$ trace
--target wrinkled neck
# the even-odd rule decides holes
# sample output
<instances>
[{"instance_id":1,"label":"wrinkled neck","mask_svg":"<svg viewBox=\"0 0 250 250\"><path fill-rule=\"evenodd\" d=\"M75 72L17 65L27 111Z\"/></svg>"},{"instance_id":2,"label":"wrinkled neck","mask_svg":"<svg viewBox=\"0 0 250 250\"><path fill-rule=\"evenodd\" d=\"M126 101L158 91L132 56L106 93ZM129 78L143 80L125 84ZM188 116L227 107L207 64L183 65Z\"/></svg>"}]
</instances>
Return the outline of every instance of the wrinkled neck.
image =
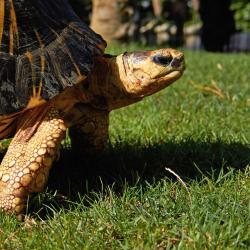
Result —
<instances>
[{"instance_id":1,"label":"wrinkled neck","mask_svg":"<svg viewBox=\"0 0 250 250\"><path fill-rule=\"evenodd\" d=\"M96 97L103 97L106 101L109 111L126 106L141 100L141 97L133 97L128 93L127 89L127 85L129 85L129 82L123 70L123 66L120 60L121 55L117 56L111 56L107 55L102 57L96 57L94 63L94 68L91 73L86 80L88 81L89 91Z\"/></svg>"}]
</instances>

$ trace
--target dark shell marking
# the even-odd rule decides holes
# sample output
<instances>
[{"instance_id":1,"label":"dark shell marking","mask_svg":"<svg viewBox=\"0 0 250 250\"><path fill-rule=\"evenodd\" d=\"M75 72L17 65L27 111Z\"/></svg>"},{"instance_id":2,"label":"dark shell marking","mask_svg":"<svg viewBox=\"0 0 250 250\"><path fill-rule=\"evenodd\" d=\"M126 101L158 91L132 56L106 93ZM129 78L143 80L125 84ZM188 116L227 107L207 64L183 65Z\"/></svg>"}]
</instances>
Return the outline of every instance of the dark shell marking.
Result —
<instances>
[{"instance_id":1,"label":"dark shell marking","mask_svg":"<svg viewBox=\"0 0 250 250\"><path fill-rule=\"evenodd\" d=\"M45 100L49 100L61 92L65 87L74 85L83 78L91 71L93 64L93 56L101 55L106 45L104 40L82 23L74 13L66 0L0 0L0 115L8 115L19 111L26 107L29 101L31 96L38 96Z\"/></svg>"}]
</instances>

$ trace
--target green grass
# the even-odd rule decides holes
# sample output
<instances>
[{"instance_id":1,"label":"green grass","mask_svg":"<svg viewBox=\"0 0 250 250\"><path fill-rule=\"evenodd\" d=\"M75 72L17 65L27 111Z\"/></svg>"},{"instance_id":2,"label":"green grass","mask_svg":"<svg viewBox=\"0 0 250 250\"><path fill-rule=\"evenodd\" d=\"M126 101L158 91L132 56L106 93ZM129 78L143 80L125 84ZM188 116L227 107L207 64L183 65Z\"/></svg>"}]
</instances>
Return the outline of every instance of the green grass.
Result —
<instances>
[{"instance_id":1,"label":"green grass","mask_svg":"<svg viewBox=\"0 0 250 250\"><path fill-rule=\"evenodd\" d=\"M239 54L222 55L199 52L186 52L187 69L184 76L169 88L139 103L112 113L110 120L110 135L111 143L108 151L95 157L77 161L69 148L62 151L60 162L55 163L46 191L30 200L28 214L33 218L23 223L17 222L14 217L0 214L0 249L165 249L169 248L180 249L250 249L250 131L249 127L250 121L250 59L249 55ZM165 167L171 168L184 180L189 189L189 194L175 177L165 170ZM222 98L203 87L214 87L214 83L221 90Z\"/></svg>"}]
</instances>

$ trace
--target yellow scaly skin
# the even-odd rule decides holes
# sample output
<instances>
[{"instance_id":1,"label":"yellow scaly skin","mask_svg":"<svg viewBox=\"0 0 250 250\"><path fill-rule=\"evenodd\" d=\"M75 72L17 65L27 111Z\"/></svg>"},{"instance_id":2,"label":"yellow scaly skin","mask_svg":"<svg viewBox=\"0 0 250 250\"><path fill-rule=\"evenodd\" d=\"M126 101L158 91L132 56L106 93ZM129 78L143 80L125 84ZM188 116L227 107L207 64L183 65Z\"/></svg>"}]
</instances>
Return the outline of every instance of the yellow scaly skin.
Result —
<instances>
[{"instance_id":1,"label":"yellow scaly skin","mask_svg":"<svg viewBox=\"0 0 250 250\"><path fill-rule=\"evenodd\" d=\"M27 195L34 192L41 192L47 182L49 171L56 156L61 141L65 135L66 128L63 121L59 118L59 114L57 110L52 107L47 113L35 132L31 138L25 141L21 138L25 134L25 129L20 132L16 134L9 147L8 152L5 156L1 164L0 175L0 207L7 212L14 212L19 215L24 210ZM31 111L26 114L26 116L30 116L33 112Z\"/></svg>"}]
</instances>

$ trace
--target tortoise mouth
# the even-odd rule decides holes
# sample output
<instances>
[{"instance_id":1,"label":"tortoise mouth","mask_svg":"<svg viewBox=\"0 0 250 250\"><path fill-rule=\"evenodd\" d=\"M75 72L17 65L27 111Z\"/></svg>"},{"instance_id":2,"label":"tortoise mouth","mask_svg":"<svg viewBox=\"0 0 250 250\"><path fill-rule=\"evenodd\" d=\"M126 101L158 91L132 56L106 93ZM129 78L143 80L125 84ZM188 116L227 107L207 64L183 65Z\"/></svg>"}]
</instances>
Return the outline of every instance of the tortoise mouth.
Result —
<instances>
[{"instance_id":1,"label":"tortoise mouth","mask_svg":"<svg viewBox=\"0 0 250 250\"><path fill-rule=\"evenodd\" d=\"M162 79L168 78L171 79L177 79L182 76L183 72L183 70L175 70L170 72L164 76L162 76Z\"/></svg>"},{"instance_id":2,"label":"tortoise mouth","mask_svg":"<svg viewBox=\"0 0 250 250\"><path fill-rule=\"evenodd\" d=\"M174 79L178 76L180 75L181 76L185 70L185 63L184 61L180 63L180 64L172 66L172 62L168 65L161 68L156 71L155 75L150 78L155 79L162 78L167 79L171 79L173 77Z\"/></svg>"}]
</instances>

